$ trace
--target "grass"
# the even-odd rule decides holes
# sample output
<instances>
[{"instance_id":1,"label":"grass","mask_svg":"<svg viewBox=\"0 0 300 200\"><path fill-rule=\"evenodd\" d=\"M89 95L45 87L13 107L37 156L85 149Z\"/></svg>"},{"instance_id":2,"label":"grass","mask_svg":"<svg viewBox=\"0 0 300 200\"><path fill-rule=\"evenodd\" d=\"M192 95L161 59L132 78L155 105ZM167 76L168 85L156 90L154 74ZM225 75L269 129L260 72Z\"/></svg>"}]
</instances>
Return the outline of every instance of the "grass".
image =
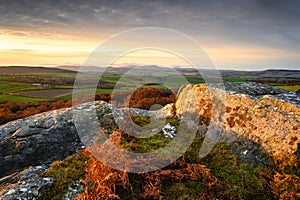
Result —
<instances>
[{"instance_id":1,"label":"grass","mask_svg":"<svg viewBox=\"0 0 300 200\"><path fill-rule=\"evenodd\" d=\"M187 76L189 77L185 77L187 81L191 84L195 84L204 83L204 81L202 77L198 77L194 76L196 77L190 76L192 77Z\"/></svg>"},{"instance_id":2,"label":"grass","mask_svg":"<svg viewBox=\"0 0 300 200\"><path fill-rule=\"evenodd\" d=\"M259 168L252 168L246 163L242 163L238 160L237 156L232 153L231 152L228 145L224 143L218 143L206 157L201 159L197 156L202 143L203 138L197 135L192 144L180 160L182 160L187 163L198 163L203 164L210 169L212 174L220 180L226 183L220 192L225 196L229 196L235 199L271 199L271 193L265 180L259 173L263 169ZM168 188L166 188L167 199L194 199L196 194L199 194L201 182L186 181L181 183L175 184ZM218 196L218 194L213 194L213 196Z\"/></svg>"},{"instance_id":3,"label":"grass","mask_svg":"<svg viewBox=\"0 0 300 200\"><path fill-rule=\"evenodd\" d=\"M139 194L143 193L145 187L153 187L160 190L160 194L167 200L172 199L274 199L278 197L272 193L274 189L270 189L270 183L260 174L265 174L272 179L273 169L269 169L261 167L252 168L246 163L240 162L236 155L232 153L229 146L224 143L217 143L210 153L204 158L200 159L198 156L199 150L203 142L203 138L197 135L191 145L181 158L175 162L182 164L179 167L173 164L160 171L151 173L141 174L129 174L128 180L133 188L129 190L124 188L116 190L116 194L125 199L130 199L134 196L140 199ZM61 199L65 193L68 186L72 181L84 179L84 168L87 158L80 154L76 154L64 160L54 163L49 171L43 175L53 177L57 180L48 190L42 199ZM166 145L171 140L166 138L159 133L152 137L144 139L137 139L124 135L121 139L121 143L122 147L133 152L149 152L154 151ZM203 178L189 179L184 178L177 181L176 169L180 173L184 173L183 171L188 165L204 165L208 169L209 174L203 175ZM148 117L141 117L135 116L132 121L142 126L146 126L152 120ZM175 118L169 118L166 122L174 126L178 126L180 121ZM161 175L166 178L158 179L157 185L153 186L147 185L149 180L154 180L151 184L155 183L157 177ZM216 182L212 185L207 185L208 179L204 178L215 176ZM293 192L299 189L289 186L287 190ZM92 177L95 182L97 177Z\"/></svg>"},{"instance_id":4,"label":"grass","mask_svg":"<svg viewBox=\"0 0 300 200\"><path fill-rule=\"evenodd\" d=\"M74 85L59 85L59 80L62 78L71 78L75 76L75 74L61 73L63 74L43 74L35 73L37 74L19 75L0 75L0 93L2 95L0 100L3 100L13 102L37 102L47 100L68 100L72 99L72 95L67 95L51 99L45 98L23 97L17 93L19 92L26 91L38 90L51 89L72 89ZM166 77L165 79L161 79L161 77L149 76L150 77L142 76L123 76L111 74L104 74L101 78L101 80L110 82L114 83L118 83L122 85L119 89L103 89L97 88L95 93L100 93L107 94L113 92L126 91L131 90L134 86L141 87L149 87L162 88L166 86L172 89L177 89L183 85L188 83L193 84L203 83L205 81L199 76L190 75L184 76L185 80L179 79L179 77ZM36 80L45 79L58 80L57 85L50 88L39 86L33 86L32 84L26 83L13 82L5 81L5 79L10 77L14 78L18 77L23 78L30 80ZM239 76L232 77L222 78L226 82L243 82L247 81L250 77ZM292 91L297 91L300 87L299 85L294 85L286 86L282 85L277 87ZM94 89L91 89L85 92L86 96L93 94ZM162 85L151 85L151 83L159 83ZM211 81L214 80L212 76Z\"/></svg>"},{"instance_id":5,"label":"grass","mask_svg":"<svg viewBox=\"0 0 300 200\"><path fill-rule=\"evenodd\" d=\"M9 75L0 75L0 80L4 79L9 77Z\"/></svg>"},{"instance_id":6,"label":"grass","mask_svg":"<svg viewBox=\"0 0 300 200\"><path fill-rule=\"evenodd\" d=\"M22 83L10 82L0 81L0 102L2 102L6 101L14 103L17 102L21 102L25 103L30 102L36 102L53 100L55 99L51 98L41 98L27 97L15 94L14 93L25 91L39 90L48 89L40 86L33 86L30 84Z\"/></svg>"},{"instance_id":7,"label":"grass","mask_svg":"<svg viewBox=\"0 0 300 200\"><path fill-rule=\"evenodd\" d=\"M52 98L36 98L21 96L14 95L0 94L0 102L6 102L6 101L14 103L19 102L27 103L31 102L32 103L44 101L47 101L56 100Z\"/></svg>"},{"instance_id":8,"label":"grass","mask_svg":"<svg viewBox=\"0 0 300 200\"><path fill-rule=\"evenodd\" d=\"M184 181L186 182L176 183L164 188L165 196L165 200L184 199L199 199L198 196L202 188L200 183L196 181L188 181L190 182Z\"/></svg>"},{"instance_id":9,"label":"grass","mask_svg":"<svg viewBox=\"0 0 300 200\"><path fill-rule=\"evenodd\" d=\"M188 81L185 79L183 78L185 77L167 77L164 82L164 85L169 88L176 89L180 88L183 84L184 85L188 84Z\"/></svg>"},{"instance_id":10,"label":"grass","mask_svg":"<svg viewBox=\"0 0 300 200\"><path fill-rule=\"evenodd\" d=\"M237 156L232 153L231 152L228 145L223 143L218 143L209 154L208 156L203 159L198 158L198 152L203 140L204 139L197 135L194 141L183 157L178 159L188 164L203 164L209 168L212 174L224 183L221 190L217 189L212 190L210 195L214 197L230 197L234 199L270 199L272 196L267 184L264 178L260 176L259 172L263 169L259 168L251 168L248 164L239 162ZM182 182L176 183L165 182L161 184L162 191L165 195L165 199L199 199L199 196L202 192L206 193L207 187L201 180L197 181L191 180L183 180ZM155 151L158 147L163 147L165 144L161 137L156 136L145 140L139 141L139 149L143 152ZM136 141L128 143L127 149L136 149ZM145 124L145 119L139 120L141 124Z\"/></svg>"},{"instance_id":11,"label":"grass","mask_svg":"<svg viewBox=\"0 0 300 200\"><path fill-rule=\"evenodd\" d=\"M114 82L120 81L118 80L122 77L120 76L103 76L102 75L101 80L105 81Z\"/></svg>"},{"instance_id":12,"label":"grass","mask_svg":"<svg viewBox=\"0 0 300 200\"><path fill-rule=\"evenodd\" d=\"M55 89L73 89L73 86L63 85L58 85L51 88Z\"/></svg>"},{"instance_id":13,"label":"grass","mask_svg":"<svg viewBox=\"0 0 300 200\"><path fill-rule=\"evenodd\" d=\"M138 153L152 152L167 145L170 141L170 139L166 138L162 133L160 130L158 133L151 137L140 139L142 138L128 137L125 139L121 139L121 144L123 148L133 152ZM133 122L140 126L144 127L144 126L148 125L151 121L150 117L146 116L133 116L132 118ZM166 120L166 123L169 123L170 120Z\"/></svg>"},{"instance_id":14,"label":"grass","mask_svg":"<svg viewBox=\"0 0 300 200\"><path fill-rule=\"evenodd\" d=\"M244 77L229 77L227 78L223 78L223 81L226 82L245 82L248 80Z\"/></svg>"},{"instance_id":15,"label":"grass","mask_svg":"<svg viewBox=\"0 0 300 200\"><path fill-rule=\"evenodd\" d=\"M200 161L211 169L212 174L220 179L225 181L230 187L222 192L225 194L229 194L237 198L252 199L269 199L271 195L268 189L268 186L265 180L259 175L260 168L251 168L247 163L243 163L239 162L237 156L231 153L228 145L222 143L218 143L215 147L209 154L206 158Z\"/></svg>"},{"instance_id":16,"label":"grass","mask_svg":"<svg viewBox=\"0 0 300 200\"><path fill-rule=\"evenodd\" d=\"M220 180L225 182L228 186L224 186L221 192L223 196L229 196L238 199L271 199L271 193L264 178L258 173L264 169L258 168L252 168L246 163L239 162L238 157L231 152L228 145L224 143L218 143L208 155L203 159L198 158L198 153L202 143L203 138L197 135L194 140L194 141L187 151L180 160L192 164L203 164L212 170L210 172ZM177 183L162 185L163 191L161 192L165 193L166 199L192 199L199 198L199 193L207 189L202 183L201 181L188 181L190 180ZM157 135L156 136L141 140L133 140L127 141L126 146L127 149L134 150L140 152L150 152L162 147L168 142L163 136ZM144 126L151 122L148 117L137 117L133 120L138 124ZM175 118L171 118L167 120L172 126L179 126L179 120ZM221 196L215 192L217 191L211 191L216 193L211 196Z\"/></svg>"},{"instance_id":17,"label":"grass","mask_svg":"<svg viewBox=\"0 0 300 200\"><path fill-rule=\"evenodd\" d=\"M285 90L286 90L290 91L295 92L300 89L300 85L276 85L274 86Z\"/></svg>"},{"instance_id":18,"label":"grass","mask_svg":"<svg viewBox=\"0 0 300 200\"><path fill-rule=\"evenodd\" d=\"M78 153L77 153L61 161L57 161L51 164L51 168L47 171L42 174L42 176L47 177L51 177L55 179L52 185L46 189L43 193L43 195L38 199L47 200L59 200L63 199L64 195L67 191L69 186L73 181L78 180L81 178L84 178L86 166L86 162L88 158L82 154Z\"/></svg>"},{"instance_id":19,"label":"grass","mask_svg":"<svg viewBox=\"0 0 300 200\"><path fill-rule=\"evenodd\" d=\"M101 77L101 80L111 82L123 84L127 85L140 83L151 82L156 82L157 80L157 79L153 77L139 76L133 76L129 75L125 76L121 76L115 75L117 76L109 75L105 75Z\"/></svg>"},{"instance_id":20,"label":"grass","mask_svg":"<svg viewBox=\"0 0 300 200\"><path fill-rule=\"evenodd\" d=\"M19 92L24 91L35 90L44 89L44 87L37 86L33 86L30 84L23 83L9 82L0 81L0 93L4 93L6 94Z\"/></svg>"}]
</instances>

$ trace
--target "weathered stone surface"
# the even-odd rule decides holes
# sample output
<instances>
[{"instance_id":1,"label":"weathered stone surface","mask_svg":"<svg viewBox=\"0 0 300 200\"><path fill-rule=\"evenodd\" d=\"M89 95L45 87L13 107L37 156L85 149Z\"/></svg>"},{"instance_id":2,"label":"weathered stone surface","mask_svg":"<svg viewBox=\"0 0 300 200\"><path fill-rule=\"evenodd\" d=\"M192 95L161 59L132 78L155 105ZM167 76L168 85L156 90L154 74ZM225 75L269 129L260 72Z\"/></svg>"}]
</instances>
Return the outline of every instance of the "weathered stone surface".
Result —
<instances>
[{"instance_id":1,"label":"weathered stone surface","mask_svg":"<svg viewBox=\"0 0 300 200\"><path fill-rule=\"evenodd\" d=\"M271 85L262 84L253 82L239 83L230 83L226 82L228 83L224 83L225 90L232 94L245 94L252 98L259 98L265 95L270 95L285 102L300 106L300 95L294 92L289 91L271 86Z\"/></svg>"},{"instance_id":2,"label":"weathered stone surface","mask_svg":"<svg viewBox=\"0 0 300 200\"><path fill-rule=\"evenodd\" d=\"M73 119L73 111L77 109L89 111L91 109L96 109L97 114L99 117L99 121L103 127L108 128L113 121L112 116L108 113L111 113L111 106L104 102L99 101L94 103L93 102L84 104L74 108L69 108L47 112L10 122L1 126L0 127L0 177L22 168L33 165L39 165L45 163L50 163L56 160L60 160L74 153L78 149L82 147L82 144L76 130Z\"/></svg>"},{"instance_id":3,"label":"weathered stone surface","mask_svg":"<svg viewBox=\"0 0 300 200\"><path fill-rule=\"evenodd\" d=\"M6 178L4 182L8 182L10 183L2 184L0 182L0 188L1 190L0 195L1 199L5 200L18 199L38 199L38 197L42 194L44 190L47 185L52 184L53 180L51 177L41 177L40 174L49 168L48 167L47 165L40 165L42 166L37 166L33 167L31 166L27 169L26 169L19 173L16 173Z\"/></svg>"},{"instance_id":4,"label":"weathered stone surface","mask_svg":"<svg viewBox=\"0 0 300 200\"><path fill-rule=\"evenodd\" d=\"M83 147L75 127L73 112L79 114L77 120L83 122L81 127L83 132L98 131L93 129L93 117L89 114L95 110L100 127L107 131L113 126L117 126L125 117L121 111L129 111L131 114L161 118L173 115L175 106L177 115L181 116L187 113L195 113L200 117L199 134L204 134L210 121L216 122L216 126L221 127L220 135L210 138L229 143L235 153L243 160L253 165L259 163L269 165L270 157L281 162L287 161L293 163L295 155L299 155L300 138L299 131L300 112L299 107L299 95L261 84L250 83L248 84L225 84L226 92L215 88L211 90L214 104L219 108L212 112L211 96L205 85L192 85L182 88L177 102L174 107L170 104L158 111L147 111L139 109L132 109L124 108L119 110L108 104L101 101L85 103L73 108L64 109L43 113L7 123L7 124L0 126L0 178L12 172L31 166L43 166L56 160L61 160ZM0 198L12 199L17 198L35 198L39 195L43 188L50 180L39 177L41 167L31 167L25 171L8 176L0 180L0 185L4 182L9 182L8 187L0 190L5 191L5 197L0 192ZM170 137L176 134L171 126L165 126L163 132ZM32 185L37 184L42 187L36 190ZM69 192L66 197L73 196L73 192ZM220 101L218 97L224 97L224 102ZM154 130L159 131L159 127ZM16 179L24 181L16 181Z\"/></svg>"},{"instance_id":5,"label":"weathered stone surface","mask_svg":"<svg viewBox=\"0 0 300 200\"><path fill-rule=\"evenodd\" d=\"M88 132L93 128L92 123L94 119L90 111L95 111L97 118L98 124L101 129L109 132L112 126L117 126L120 121L124 120L124 113L128 112L135 115L155 117L161 118L172 114L173 105L168 105L161 109L156 111L147 111L139 109L131 109L127 108L117 109L111 105L101 101L84 103L73 108L62 109L39 114L23 119L10 122L0 127L0 199L37 199L43 192L45 186L52 183L52 178L40 177L40 174L48 168L49 164L56 160L61 160L72 154L78 149L84 147L78 135L77 127L75 128L74 120L79 120L82 125L78 126ZM83 186L77 182L73 182L64 198L68 199L72 199L79 193L83 191ZM6 175L17 170L17 172L4 177ZM24 171L20 172L18 171L26 167ZM72 116L75 112L76 117Z\"/></svg>"},{"instance_id":6,"label":"weathered stone surface","mask_svg":"<svg viewBox=\"0 0 300 200\"><path fill-rule=\"evenodd\" d=\"M200 124L203 126L208 125L211 120L217 123L225 130L225 134L229 132L233 132L244 140L250 140L261 146L275 161L284 162L287 164L294 164L295 160L295 152L297 152L300 141L299 127L300 123L300 108L297 106L283 101L269 95L264 96L258 99L252 98L243 94L234 94L226 93L219 89L210 89L212 96L222 96L224 101L219 102L212 97L213 101L211 101L211 97L208 88L202 84L197 85L190 85L183 89L180 94L176 103L176 111L179 116L185 113L193 110L197 110L198 114L205 123ZM196 104L190 103L188 107L181 105L186 105L186 101L191 99L188 97L196 95L197 97L196 101L199 103L199 107L195 108ZM212 111L212 102L216 105L223 105L218 113ZM224 139L230 141L228 137Z\"/></svg>"},{"instance_id":7,"label":"weathered stone surface","mask_svg":"<svg viewBox=\"0 0 300 200\"><path fill-rule=\"evenodd\" d=\"M86 132L91 138L93 133L98 134L98 127L108 132L113 126L117 127L119 122L124 119L124 111L128 110L130 113L144 116L159 117L169 115L173 105L169 105L157 111L147 111L139 109L127 109L129 108L118 109L103 101L97 101L95 102L90 102L79 105L73 108L67 108L43 113L35 115L22 119L16 120L0 126L0 177L8 174L16 170L29 166L39 165L45 163L50 163L56 160L60 160L70 155L83 146L81 139L78 134L78 129L80 129L80 133ZM75 126L74 119L80 121L80 126ZM75 119L73 114L76 114Z\"/></svg>"}]
</instances>

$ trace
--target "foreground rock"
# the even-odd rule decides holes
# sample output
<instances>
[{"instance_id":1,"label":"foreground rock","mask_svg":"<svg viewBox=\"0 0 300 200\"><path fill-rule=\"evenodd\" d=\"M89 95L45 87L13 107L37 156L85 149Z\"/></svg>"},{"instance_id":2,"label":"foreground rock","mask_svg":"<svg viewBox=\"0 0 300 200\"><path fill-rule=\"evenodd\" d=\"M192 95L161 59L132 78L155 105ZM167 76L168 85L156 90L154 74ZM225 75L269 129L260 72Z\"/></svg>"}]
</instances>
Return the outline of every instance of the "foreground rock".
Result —
<instances>
[{"instance_id":1,"label":"foreground rock","mask_svg":"<svg viewBox=\"0 0 300 200\"><path fill-rule=\"evenodd\" d=\"M24 167L33 166L44 164L49 164L56 160L61 160L74 153L83 146L75 126L73 114L77 112L76 119L81 121L81 132L98 132L98 130L89 130L95 128L91 124L91 111L95 111L97 118L100 127L107 132L114 126L116 127L118 122L124 118L124 113L129 112L137 115L144 116L148 115L153 117L157 116L159 117L169 115L170 110L166 107L158 111L151 111L151 112L139 109L121 109L125 112L120 112L121 110L114 108L116 114L114 115L112 110L113 106L102 101L93 102L85 103L73 108L69 108L47 112L10 122L4 125L0 126L0 178L17 170L23 169Z\"/></svg>"},{"instance_id":2,"label":"foreground rock","mask_svg":"<svg viewBox=\"0 0 300 200\"><path fill-rule=\"evenodd\" d=\"M1 193L0 191L0 193L1 199L5 200L18 199L36 199L42 194L45 189L47 185L49 185L53 183L53 179L50 177L40 177L41 173L48 169L48 165L41 165L43 166L30 167L19 173L16 173L6 177L2 179L4 181L9 183L0 184Z\"/></svg>"},{"instance_id":3,"label":"foreground rock","mask_svg":"<svg viewBox=\"0 0 300 200\"><path fill-rule=\"evenodd\" d=\"M1 177L15 171L31 165L40 165L46 163L51 163L56 160L61 160L74 153L83 146L79 138L76 129L74 125L72 108L67 108L65 109L57 110L39 114L7 123L7 124L0 126L0 177ZM79 106L73 109L97 109L99 116L102 116L102 122L109 125L112 121L111 116L105 114L111 112L111 107L102 101L97 103L88 103L84 106Z\"/></svg>"},{"instance_id":4,"label":"foreground rock","mask_svg":"<svg viewBox=\"0 0 300 200\"><path fill-rule=\"evenodd\" d=\"M50 178L40 177L40 174L48 169L49 164L56 160L62 160L68 156L73 154L79 149L84 148L74 124L74 113L79 113L75 119L84 122L80 127L84 129L88 132L91 127L88 126L91 117L90 112L95 110L100 127L105 131L109 132L113 126L117 127L117 123L124 118L124 113L128 112L134 115L156 117L160 118L171 114L173 105L169 105L157 111L147 111L139 109L117 109L111 105L101 101L83 103L75 107L47 112L39 114L22 119L10 122L0 127L0 199L37 199L43 192L45 187L54 181ZM71 199L83 190L83 185L75 182L70 187L66 195L66 199ZM26 169L20 172L24 167ZM169 134L167 130L164 131Z\"/></svg>"},{"instance_id":5,"label":"foreground rock","mask_svg":"<svg viewBox=\"0 0 300 200\"><path fill-rule=\"evenodd\" d=\"M200 126L207 127L211 121L223 130L216 138L229 143L251 141L263 148L257 151L257 157L264 150L277 162L286 165L294 165L296 162L296 155L300 141L299 127L300 123L300 107L283 101L277 98L267 95L257 99L243 94L234 94L215 88L210 88L210 93L206 85L200 84L198 85L190 85L182 89L175 106L177 115L180 116L187 112L197 112L201 119ZM250 148L242 150L241 154L248 154L254 149L252 145L249 145ZM213 112L213 102L216 108ZM264 154L260 156L265 157ZM212 93L212 99L210 95Z\"/></svg>"},{"instance_id":6,"label":"foreground rock","mask_svg":"<svg viewBox=\"0 0 300 200\"><path fill-rule=\"evenodd\" d=\"M289 91L269 85L252 82L238 83L234 83L226 82L228 83L224 83L225 90L229 92L231 94L244 94L252 98L256 98L257 99L265 95L270 95L285 102L300 106L300 97L299 93L297 93Z\"/></svg>"},{"instance_id":7,"label":"foreground rock","mask_svg":"<svg viewBox=\"0 0 300 200\"><path fill-rule=\"evenodd\" d=\"M210 138L226 142L234 146L233 151L242 159L251 164L269 164L271 158L280 163L291 165L295 164L296 155L299 151L299 130L300 112L297 102L298 96L294 93L289 96L289 92L281 93L281 89L263 89L270 86L251 84L241 85L227 84L226 88L231 88L229 93L215 88L211 90L214 97L213 101L220 110L216 113L212 112L212 107L210 95L205 85L188 86L182 89L175 107L177 116L195 112L200 118L199 133L205 135L208 125L213 122L219 135ZM84 115L79 115L86 124L81 127L89 132L90 111L95 111L101 128L107 131L124 119L123 113L103 101L84 103L76 107L47 112L10 122L0 127L0 178L6 176L0 180L0 189L5 195L0 194L0 198L15 199L36 198L43 191L43 187L51 183L52 179L38 177L40 173L47 168L46 166L56 160L61 160L74 153L83 146L75 127L73 113L78 111ZM149 111L125 108L120 110L136 115L162 118L174 114L173 106L169 105L158 111ZM176 136L175 128L168 124L161 128L165 136L172 138ZM261 96L268 91L272 91L273 96ZM245 94L239 94L244 88L249 88ZM277 95L288 96L287 100L279 98ZM223 97L223 101L217 101L216 97ZM70 191L67 196L75 196ZM120 114L113 115L113 110ZM18 172L29 166L25 171ZM14 171L18 173L8 175ZM82 187L74 183L76 187Z\"/></svg>"}]
</instances>

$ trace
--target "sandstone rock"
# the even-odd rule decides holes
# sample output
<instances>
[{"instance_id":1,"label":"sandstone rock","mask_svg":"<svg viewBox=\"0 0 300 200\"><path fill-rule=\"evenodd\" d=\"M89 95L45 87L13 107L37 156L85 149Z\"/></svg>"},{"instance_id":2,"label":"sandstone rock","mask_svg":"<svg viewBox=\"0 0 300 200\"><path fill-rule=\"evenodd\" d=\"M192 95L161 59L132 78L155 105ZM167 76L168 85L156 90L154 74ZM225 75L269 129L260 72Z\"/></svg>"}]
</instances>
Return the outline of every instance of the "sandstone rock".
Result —
<instances>
[{"instance_id":1,"label":"sandstone rock","mask_svg":"<svg viewBox=\"0 0 300 200\"><path fill-rule=\"evenodd\" d=\"M225 93L222 89L210 88L203 84L197 85L190 85L182 90L175 105L178 117L186 112L190 112L193 110L197 110L202 122L207 125L212 121L224 129L225 135L229 132L233 132L243 138L238 141L249 140L259 145L276 161L283 163L295 164L295 152L297 152L300 141L300 136L298 128L300 124L300 110L298 106L283 101L269 95L264 96L258 99L252 98L246 95ZM187 108L182 102L186 102L192 94L198 96L194 101L198 102L198 107L196 103L190 103ZM219 94L221 94L223 101L218 102L218 100L214 99ZM219 111L213 110L213 105L223 105L219 107ZM273 93L278 90L274 89ZM223 136L226 140L226 136Z\"/></svg>"}]
</instances>

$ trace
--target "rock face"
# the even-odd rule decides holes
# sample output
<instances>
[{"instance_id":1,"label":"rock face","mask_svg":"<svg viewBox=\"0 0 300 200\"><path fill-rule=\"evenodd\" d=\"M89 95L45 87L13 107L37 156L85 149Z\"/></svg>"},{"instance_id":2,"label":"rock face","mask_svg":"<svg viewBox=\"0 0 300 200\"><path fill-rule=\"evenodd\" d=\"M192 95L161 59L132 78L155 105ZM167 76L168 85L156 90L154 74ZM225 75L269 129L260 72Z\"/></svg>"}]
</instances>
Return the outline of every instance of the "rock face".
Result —
<instances>
[{"instance_id":1,"label":"rock face","mask_svg":"<svg viewBox=\"0 0 300 200\"><path fill-rule=\"evenodd\" d=\"M43 113L26 118L10 122L0 127L0 177L21 168L32 165L38 165L42 163L51 163L52 161L62 159L76 151L80 145L80 140L76 134L76 130L72 123L72 119L70 109L64 109Z\"/></svg>"},{"instance_id":2,"label":"rock face","mask_svg":"<svg viewBox=\"0 0 300 200\"><path fill-rule=\"evenodd\" d=\"M175 105L169 105L157 111L150 111L123 108L124 113L129 112L135 115L161 118L175 114L180 117L186 113L193 113L200 117L199 134L205 134L211 121L220 131L215 140L223 141L235 146L234 151L242 159L251 163L255 160L264 164L269 164L269 157L278 162L293 165L299 152L300 136L299 127L300 123L299 95L269 86L251 83L247 84L231 84L224 84L228 92L218 89L216 85L208 90L207 85L190 85L180 90L179 96ZM62 109L39 114L5 124L0 127L0 185L17 177L19 184L5 190L7 199L28 198L30 194L36 197L46 184L51 184L52 179L44 179L38 176L41 170L45 170L49 164L56 160L61 160L74 153L83 146L75 127L73 113L82 113L77 119L84 121L82 128L88 132L94 127L89 127L90 121L89 112L95 111L99 124L103 130L108 130L113 126L117 126L120 121L124 120L124 115L111 105L101 101L80 104L74 108ZM163 127L164 134L171 138L175 136L175 128L168 124ZM4 176L30 166L35 166L15 175ZM36 183L41 187L33 194L29 193ZM33 173L35 178L28 180ZM113 109L118 114L114 116ZM172 110L175 106L176 112ZM0 198L3 197L0 191ZM215 110L212 105L216 105ZM47 166L41 168L37 166ZM271 95L262 96L271 93Z\"/></svg>"},{"instance_id":3,"label":"rock face","mask_svg":"<svg viewBox=\"0 0 300 200\"><path fill-rule=\"evenodd\" d=\"M46 186L52 184L54 180L50 177L40 177L39 175L43 172L49 167L45 165L41 165L43 166L37 166L33 167L31 166L27 169L26 169L19 173L15 173L5 178L9 179L10 183L0 186L1 188L0 195L1 199L5 200L18 199L38 199L39 195L44 191ZM1 184L1 179L0 182Z\"/></svg>"},{"instance_id":4,"label":"rock face","mask_svg":"<svg viewBox=\"0 0 300 200\"><path fill-rule=\"evenodd\" d=\"M122 111L103 101L98 101L81 104L75 107L57 110L34 115L23 119L16 120L0 126L0 178L16 170L19 170L25 167L51 163L56 160L61 160L74 153L83 146L74 123L74 113L79 113L75 119L84 123L79 127L89 132L94 132L98 133L98 130L89 130L95 128L91 126L90 112L94 110L100 127L107 132L113 126L117 126L118 121L124 119L123 112L119 112ZM169 105L157 111L147 111L139 109L132 109L124 108L123 111L129 111L130 113L142 116L156 116L158 117L170 115L170 107L173 105ZM115 111L116 115L113 114L112 109Z\"/></svg>"},{"instance_id":5,"label":"rock face","mask_svg":"<svg viewBox=\"0 0 300 200\"><path fill-rule=\"evenodd\" d=\"M82 128L88 132L95 127L89 127L91 119L90 111L95 111L101 129L109 132L112 126L118 126L118 122L124 119L124 113L130 113L134 115L156 117L161 118L172 114L173 104L168 105L157 111L149 111L138 109L125 108L121 109L117 109L111 105L103 101L95 101L82 104L75 107L47 112L35 115L22 119L10 122L4 125L0 126L0 199L34 199L38 198L48 184L51 184L53 180L50 178L39 177L41 173L48 169L50 163L56 160L61 160L74 153L79 149L84 147L78 135L78 131L75 127L74 121L79 120L83 122ZM83 186L78 183L74 182L66 195L66 198L73 198L79 191L83 191ZM80 114L74 117L74 113ZM166 133L170 134L166 129ZM20 172L23 168L27 168Z\"/></svg>"},{"instance_id":6,"label":"rock face","mask_svg":"<svg viewBox=\"0 0 300 200\"><path fill-rule=\"evenodd\" d=\"M239 136L239 141L251 141L259 145L276 161L290 165L296 164L296 154L300 140L300 134L299 130L300 120L300 108L296 105L291 104L272 96L268 95L256 99L244 94L234 94L215 88L210 88L210 92L206 85L200 84L198 85L190 85L182 89L175 106L177 115L179 116L186 112L190 112L195 109L202 120L201 126L207 126L211 120L217 123L224 131L223 135L219 137L224 141L230 143L237 140L227 136L231 134ZM194 103L189 103L187 107L181 105L187 105L186 101L192 100L197 101L199 107L193 108ZM220 110L213 112L212 105L212 101ZM248 154L251 148L240 153ZM216 96L222 97L223 101L216 99ZM294 93L296 99L300 98ZM210 95L212 93L212 99ZM273 93L277 95L278 93Z\"/></svg>"},{"instance_id":7,"label":"rock face","mask_svg":"<svg viewBox=\"0 0 300 200\"><path fill-rule=\"evenodd\" d=\"M22 119L16 120L0 126L0 177L1 177L15 171L31 165L39 165L45 163L50 163L56 160L60 160L72 154L82 147L82 144L75 128L73 120L73 113L71 108L62 109L39 114ZM111 116L106 114L111 112L111 107L104 102L96 102L95 104L91 103L88 103L83 106L81 105L73 109L96 109L101 119L102 122L108 124L112 122Z\"/></svg>"},{"instance_id":8,"label":"rock face","mask_svg":"<svg viewBox=\"0 0 300 200\"><path fill-rule=\"evenodd\" d=\"M265 95L272 95L272 96L285 102L300 106L300 97L299 93L292 92L282 89L274 87L270 85L268 85L252 82L249 82L245 83L226 83L224 84L226 91L227 91L232 94L245 94L252 98L259 98Z\"/></svg>"}]
</instances>

